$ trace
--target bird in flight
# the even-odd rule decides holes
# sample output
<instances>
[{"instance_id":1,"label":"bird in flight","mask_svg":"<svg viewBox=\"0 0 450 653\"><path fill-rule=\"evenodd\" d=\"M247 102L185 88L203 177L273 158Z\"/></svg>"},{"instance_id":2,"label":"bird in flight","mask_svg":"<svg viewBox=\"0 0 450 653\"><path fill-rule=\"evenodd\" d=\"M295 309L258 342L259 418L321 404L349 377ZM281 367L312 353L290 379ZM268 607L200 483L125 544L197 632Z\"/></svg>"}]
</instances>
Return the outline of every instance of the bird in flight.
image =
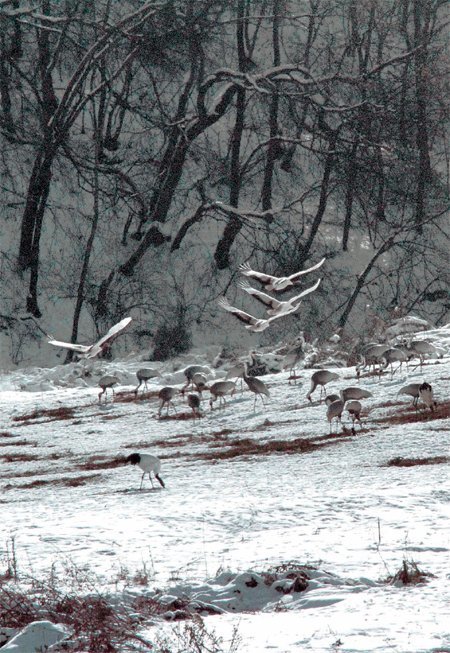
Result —
<instances>
[{"instance_id":1,"label":"bird in flight","mask_svg":"<svg viewBox=\"0 0 450 653\"><path fill-rule=\"evenodd\" d=\"M281 317L281 314L273 316L267 319L262 319L256 318L249 314L231 305L225 297L223 297L218 300L218 305L225 310L233 314L238 319L245 324L247 329L254 332L261 332L268 328L273 321ZM298 306L294 306L290 312L297 310ZM283 313L285 316L287 313Z\"/></svg>"},{"instance_id":2,"label":"bird in flight","mask_svg":"<svg viewBox=\"0 0 450 653\"><path fill-rule=\"evenodd\" d=\"M302 276L318 269L322 266L325 261L324 257L319 263L305 270L300 271L287 277L277 277L256 271L251 269L250 265L246 263L240 265L239 270L242 274L256 280L260 283L269 291L282 292L291 288L299 283Z\"/></svg>"},{"instance_id":3,"label":"bird in flight","mask_svg":"<svg viewBox=\"0 0 450 653\"><path fill-rule=\"evenodd\" d=\"M50 339L48 343L55 346L61 347L75 351L81 356L88 358L93 358L101 353L104 349L108 347L113 339L124 329L125 329L132 320L132 317L127 317L109 329L107 333L95 343L91 345L85 345L73 343L68 343Z\"/></svg>"},{"instance_id":4,"label":"bird in flight","mask_svg":"<svg viewBox=\"0 0 450 653\"><path fill-rule=\"evenodd\" d=\"M317 289L321 282L320 278L314 285L286 301L280 301L264 293L253 288L244 281L241 281L239 284L242 289L264 305L266 306L268 315L280 317L291 313L298 309L301 303L299 300Z\"/></svg>"}]
</instances>

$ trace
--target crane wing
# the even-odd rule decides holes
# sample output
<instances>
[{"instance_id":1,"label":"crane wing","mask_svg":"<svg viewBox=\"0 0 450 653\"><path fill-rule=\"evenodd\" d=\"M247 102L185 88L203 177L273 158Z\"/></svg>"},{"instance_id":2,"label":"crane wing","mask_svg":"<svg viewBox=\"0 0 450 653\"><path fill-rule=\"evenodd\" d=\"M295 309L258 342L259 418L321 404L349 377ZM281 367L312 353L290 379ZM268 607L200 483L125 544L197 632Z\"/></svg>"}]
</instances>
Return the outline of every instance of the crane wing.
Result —
<instances>
[{"instance_id":1,"label":"crane wing","mask_svg":"<svg viewBox=\"0 0 450 653\"><path fill-rule=\"evenodd\" d=\"M319 278L317 282L312 286L306 289L298 295L297 295L290 300L291 302L295 302L302 298L303 297L313 292L317 289L321 282L321 278Z\"/></svg>"},{"instance_id":2,"label":"crane wing","mask_svg":"<svg viewBox=\"0 0 450 653\"><path fill-rule=\"evenodd\" d=\"M126 317L118 323L109 329L107 333L91 347L86 355L87 358L92 358L98 355L102 351L103 347L120 333L124 329L125 329L132 320L132 317Z\"/></svg>"},{"instance_id":3,"label":"crane wing","mask_svg":"<svg viewBox=\"0 0 450 653\"><path fill-rule=\"evenodd\" d=\"M326 259L324 257L320 262L313 266L307 269L295 273L289 277L288 278L293 282L297 281L301 277L306 274L310 272L314 271L318 269L322 266Z\"/></svg>"},{"instance_id":4,"label":"crane wing","mask_svg":"<svg viewBox=\"0 0 450 653\"><path fill-rule=\"evenodd\" d=\"M243 311L232 306L225 297L218 300L218 305L225 310L232 313L236 317L243 322L247 324L254 325L259 324L260 320Z\"/></svg>"},{"instance_id":5,"label":"crane wing","mask_svg":"<svg viewBox=\"0 0 450 653\"><path fill-rule=\"evenodd\" d=\"M243 275L248 276L255 279L264 285L268 284L273 281L277 280L277 277L272 276L267 274L252 270L247 262L239 266L239 270Z\"/></svg>"},{"instance_id":6,"label":"crane wing","mask_svg":"<svg viewBox=\"0 0 450 653\"><path fill-rule=\"evenodd\" d=\"M68 349L73 350L80 353L85 354L91 349L92 345L84 345L72 343L68 343L52 339L48 341L48 344Z\"/></svg>"},{"instance_id":7,"label":"crane wing","mask_svg":"<svg viewBox=\"0 0 450 653\"><path fill-rule=\"evenodd\" d=\"M281 306L281 302L272 297L267 294L257 290L253 288L244 281L243 281L238 284L244 291L251 295L260 302L267 307L272 309L276 309Z\"/></svg>"}]
</instances>

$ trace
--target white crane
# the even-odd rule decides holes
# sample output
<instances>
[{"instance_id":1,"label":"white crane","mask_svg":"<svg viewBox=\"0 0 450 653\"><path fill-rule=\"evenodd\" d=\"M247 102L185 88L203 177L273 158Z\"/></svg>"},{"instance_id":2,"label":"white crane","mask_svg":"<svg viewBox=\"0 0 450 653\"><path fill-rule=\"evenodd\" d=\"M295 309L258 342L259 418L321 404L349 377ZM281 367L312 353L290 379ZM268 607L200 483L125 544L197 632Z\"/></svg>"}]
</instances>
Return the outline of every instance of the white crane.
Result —
<instances>
[{"instance_id":1,"label":"white crane","mask_svg":"<svg viewBox=\"0 0 450 653\"><path fill-rule=\"evenodd\" d=\"M268 328L273 321L281 317L281 315L273 316L266 319L262 319L256 318L250 314L243 311L235 307L233 307L225 297L221 297L218 301L218 305L225 310L231 313L239 320L245 324L245 328L254 332L261 332Z\"/></svg>"},{"instance_id":2,"label":"white crane","mask_svg":"<svg viewBox=\"0 0 450 653\"><path fill-rule=\"evenodd\" d=\"M239 271L244 275L256 280L264 286L266 290L270 291L281 292L291 288L299 283L302 276L318 269L322 266L325 261L324 257L319 263L305 270L293 274L287 277L277 277L256 271L252 269L249 264L245 263L239 266Z\"/></svg>"},{"instance_id":3,"label":"white crane","mask_svg":"<svg viewBox=\"0 0 450 653\"><path fill-rule=\"evenodd\" d=\"M267 308L267 314L270 316L277 316L279 317L293 313L300 307L302 298L316 290L321 283L321 279L319 279L314 285L286 301L280 301L263 292L260 291L253 288L247 283L244 280L239 283L240 287L246 292L252 296Z\"/></svg>"},{"instance_id":4,"label":"white crane","mask_svg":"<svg viewBox=\"0 0 450 653\"><path fill-rule=\"evenodd\" d=\"M153 472L155 477L163 488L166 486L159 474L161 467L161 461L155 456L150 454L132 453L126 458L126 462L134 465L138 465L143 471L140 488L141 490L145 475L147 473L153 489L154 486L151 474Z\"/></svg>"},{"instance_id":5,"label":"white crane","mask_svg":"<svg viewBox=\"0 0 450 653\"><path fill-rule=\"evenodd\" d=\"M127 317L109 329L107 333L95 343L91 345L84 345L73 343L68 343L56 340L52 338L48 341L49 344L60 347L72 350L78 353L81 357L88 358L93 358L103 352L108 347L109 347L113 339L124 329L125 329L132 320L132 317Z\"/></svg>"}]
</instances>

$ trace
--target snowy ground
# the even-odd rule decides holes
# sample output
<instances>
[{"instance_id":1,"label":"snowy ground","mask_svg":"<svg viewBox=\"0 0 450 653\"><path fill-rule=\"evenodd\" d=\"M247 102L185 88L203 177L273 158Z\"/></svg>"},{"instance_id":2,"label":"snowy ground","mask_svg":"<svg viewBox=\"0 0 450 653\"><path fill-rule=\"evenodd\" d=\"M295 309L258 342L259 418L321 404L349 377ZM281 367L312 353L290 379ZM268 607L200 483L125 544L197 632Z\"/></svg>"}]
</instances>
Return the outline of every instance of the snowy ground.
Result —
<instances>
[{"instance_id":1,"label":"snowy ground","mask_svg":"<svg viewBox=\"0 0 450 653\"><path fill-rule=\"evenodd\" d=\"M210 411L207 391L203 403L204 417L193 421L181 396L176 399L178 419L157 419L157 390L163 385L183 385L183 366L211 363L211 356L200 354L161 365L162 378L153 379L147 394L134 399L135 371L145 365L138 360L90 363L90 377L84 377L82 364L15 371L0 378L0 551L14 540L20 571L37 577L68 564L89 569L114 591L121 591L118 580L144 572L149 576L148 586L128 584L122 596L151 595L171 608L180 596L216 614L205 617L207 629L216 631L227 643L236 625L241 641L238 651L297 653L308 651L427 653L450 651L450 487L448 462L405 467L385 466L392 458L421 459L450 456L449 382L450 378L450 327L419 335L431 338L446 352L443 358L428 360L425 367L384 374L379 381L367 375L357 381L354 368L335 368L341 378L326 388L329 393L357 384L374 395L362 402L368 413L352 436L348 419L330 435L324 403L319 404L319 389L313 395L313 405L305 399L312 370L301 370L296 384L288 383L288 372L263 376L272 396L265 406L247 390L227 400L226 408ZM134 451L160 456L165 489L148 484L139 492L141 470L113 462ZM409 397L396 395L402 385L425 380L432 384L439 408L433 413L412 409ZM432 574L427 583L405 586L383 582L400 570L404 560L415 562L422 571ZM114 403L98 406L98 377L105 373L118 375L121 380ZM173 625L164 621L141 634L151 641L157 630L170 636ZM296 591L292 579L303 570L309 582L306 591ZM219 368L215 378L224 378ZM54 415L48 409L63 409Z\"/></svg>"}]
</instances>

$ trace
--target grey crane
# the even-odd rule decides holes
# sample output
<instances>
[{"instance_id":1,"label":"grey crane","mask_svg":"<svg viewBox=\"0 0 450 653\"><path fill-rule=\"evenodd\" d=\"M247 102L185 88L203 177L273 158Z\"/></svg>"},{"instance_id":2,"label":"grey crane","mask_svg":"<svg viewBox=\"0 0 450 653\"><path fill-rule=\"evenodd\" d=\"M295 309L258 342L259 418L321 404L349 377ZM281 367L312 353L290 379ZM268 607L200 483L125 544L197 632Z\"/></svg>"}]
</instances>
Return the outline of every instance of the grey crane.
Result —
<instances>
[{"instance_id":1,"label":"grey crane","mask_svg":"<svg viewBox=\"0 0 450 653\"><path fill-rule=\"evenodd\" d=\"M212 372L207 366L195 365L190 366L186 367L183 371L186 381L185 385L181 389L182 394L191 386L195 385L193 379L195 375L199 374L203 375L205 380L207 375ZM197 377L199 381L201 377Z\"/></svg>"},{"instance_id":2,"label":"grey crane","mask_svg":"<svg viewBox=\"0 0 450 653\"><path fill-rule=\"evenodd\" d=\"M201 413L200 412L200 404L201 402L200 397L198 394L190 393L187 396L187 402L189 406L192 410L194 419L197 417L200 417Z\"/></svg>"},{"instance_id":3,"label":"grey crane","mask_svg":"<svg viewBox=\"0 0 450 653\"><path fill-rule=\"evenodd\" d=\"M326 370L318 370L312 374L311 379L311 388L306 397L312 403L311 395L319 384L321 387L320 400L326 384L327 384L331 381L339 379L339 375L333 372Z\"/></svg>"},{"instance_id":4,"label":"grey crane","mask_svg":"<svg viewBox=\"0 0 450 653\"><path fill-rule=\"evenodd\" d=\"M350 400L359 400L364 398L368 398L373 396L371 392L365 390L358 387L347 387L340 391L340 398L345 401Z\"/></svg>"},{"instance_id":5,"label":"grey crane","mask_svg":"<svg viewBox=\"0 0 450 653\"><path fill-rule=\"evenodd\" d=\"M160 372L158 370L151 368L142 368L136 371L136 375L139 382L137 386L134 391L135 395L137 396L139 388L143 383L145 389L148 390L147 381L160 376Z\"/></svg>"},{"instance_id":6,"label":"grey crane","mask_svg":"<svg viewBox=\"0 0 450 653\"><path fill-rule=\"evenodd\" d=\"M225 380L221 380L213 383L209 388L211 395L209 402L212 411L213 408L213 403L219 398L219 408L221 405L225 406L225 396L232 395L235 393L236 387L236 383L233 381ZM245 374L245 368L244 371Z\"/></svg>"},{"instance_id":7,"label":"grey crane","mask_svg":"<svg viewBox=\"0 0 450 653\"><path fill-rule=\"evenodd\" d=\"M126 462L132 465L138 465L143 471L141 479L140 489L142 489L145 474L147 474L152 485L152 489L154 487L151 475L152 471L154 473L155 477L163 488L165 487L165 483L159 474L161 467L161 460L155 456L150 454L132 453L126 458Z\"/></svg>"},{"instance_id":8,"label":"grey crane","mask_svg":"<svg viewBox=\"0 0 450 653\"><path fill-rule=\"evenodd\" d=\"M421 383L412 383L403 387L398 391L397 395L402 394L408 395L413 397L413 406L416 407L418 402Z\"/></svg>"},{"instance_id":9,"label":"grey crane","mask_svg":"<svg viewBox=\"0 0 450 653\"><path fill-rule=\"evenodd\" d=\"M161 388L158 394L158 396L160 403L158 414L160 417L162 410L165 405L167 410L167 416L169 413L169 408L171 404L176 413L175 407L172 401L173 398L178 392L177 388L170 386L166 386Z\"/></svg>"},{"instance_id":10,"label":"grey crane","mask_svg":"<svg viewBox=\"0 0 450 653\"><path fill-rule=\"evenodd\" d=\"M358 378L363 370L367 367L369 368L373 366L374 373L377 372L376 365L380 366L377 373L381 375L381 367L383 364L383 353L391 347L389 345L372 343L366 347L362 355L362 360L356 367L356 373Z\"/></svg>"},{"instance_id":11,"label":"grey crane","mask_svg":"<svg viewBox=\"0 0 450 653\"><path fill-rule=\"evenodd\" d=\"M330 394L326 396L324 401L327 406L328 406L333 402L338 400L341 398L340 395L336 394Z\"/></svg>"},{"instance_id":12,"label":"grey crane","mask_svg":"<svg viewBox=\"0 0 450 653\"><path fill-rule=\"evenodd\" d=\"M113 396L113 401L115 395L113 386L119 383L118 377L111 375L105 375L100 378L98 384L102 390L98 395L99 403L101 403L101 396L105 393L105 404L107 400L107 389L111 389Z\"/></svg>"},{"instance_id":13,"label":"grey crane","mask_svg":"<svg viewBox=\"0 0 450 653\"><path fill-rule=\"evenodd\" d=\"M362 406L360 402L356 400L353 400L346 403L345 407L349 414L352 420L353 428L355 420L359 422L361 427L361 420L360 415L361 417Z\"/></svg>"},{"instance_id":14,"label":"grey crane","mask_svg":"<svg viewBox=\"0 0 450 653\"><path fill-rule=\"evenodd\" d=\"M384 369L390 365L391 371L391 378L394 373L393 363L398 361L399 365L395 371L401 369L402 365L408 361L408 356L403 349L394 347L385 350L382 356L385 362Z\"/></svg>"},{"instance_id":15,"label":"grey crane","mask_svg":"<svg viewBox=\"0 0 450 653\"><path fill-rule=\"evenodd\" d=\"M439 353L437 348L431 343L425 340L411 340L407 345L407 349L420 359L419 360L420 368L422 368L425 356L430 354L437 356Z\"/></svg>"},{"instance_id":16,"label":"grey crane","mask_svg":"<svg viewBox=\"0 0 450 653\"><path fill-rule=\"evenodd\" d=\"M330 424L330 434L332 431L332 423L333 419L337 419L341 423L341 418L345 403L343 400L339 399L329 404L326 415L328 420Z\"/></svg>"},{"instance_id":17,"label":"grey crane","mask_svg":"<svg viewBox=\"0 0 450 653\"><path fill-rule=\"evenodd\" d=\"M256 410L256 400L259 395L263 404L264 405L263 395L270 397L270 393L268 388L264 382L257 378L252 376L248 376L248 365L249 364L245 363L245 370L243 378L248 387L250 391L254 393L254 405L253 409Z\"/></svg>"}]
</instances>

